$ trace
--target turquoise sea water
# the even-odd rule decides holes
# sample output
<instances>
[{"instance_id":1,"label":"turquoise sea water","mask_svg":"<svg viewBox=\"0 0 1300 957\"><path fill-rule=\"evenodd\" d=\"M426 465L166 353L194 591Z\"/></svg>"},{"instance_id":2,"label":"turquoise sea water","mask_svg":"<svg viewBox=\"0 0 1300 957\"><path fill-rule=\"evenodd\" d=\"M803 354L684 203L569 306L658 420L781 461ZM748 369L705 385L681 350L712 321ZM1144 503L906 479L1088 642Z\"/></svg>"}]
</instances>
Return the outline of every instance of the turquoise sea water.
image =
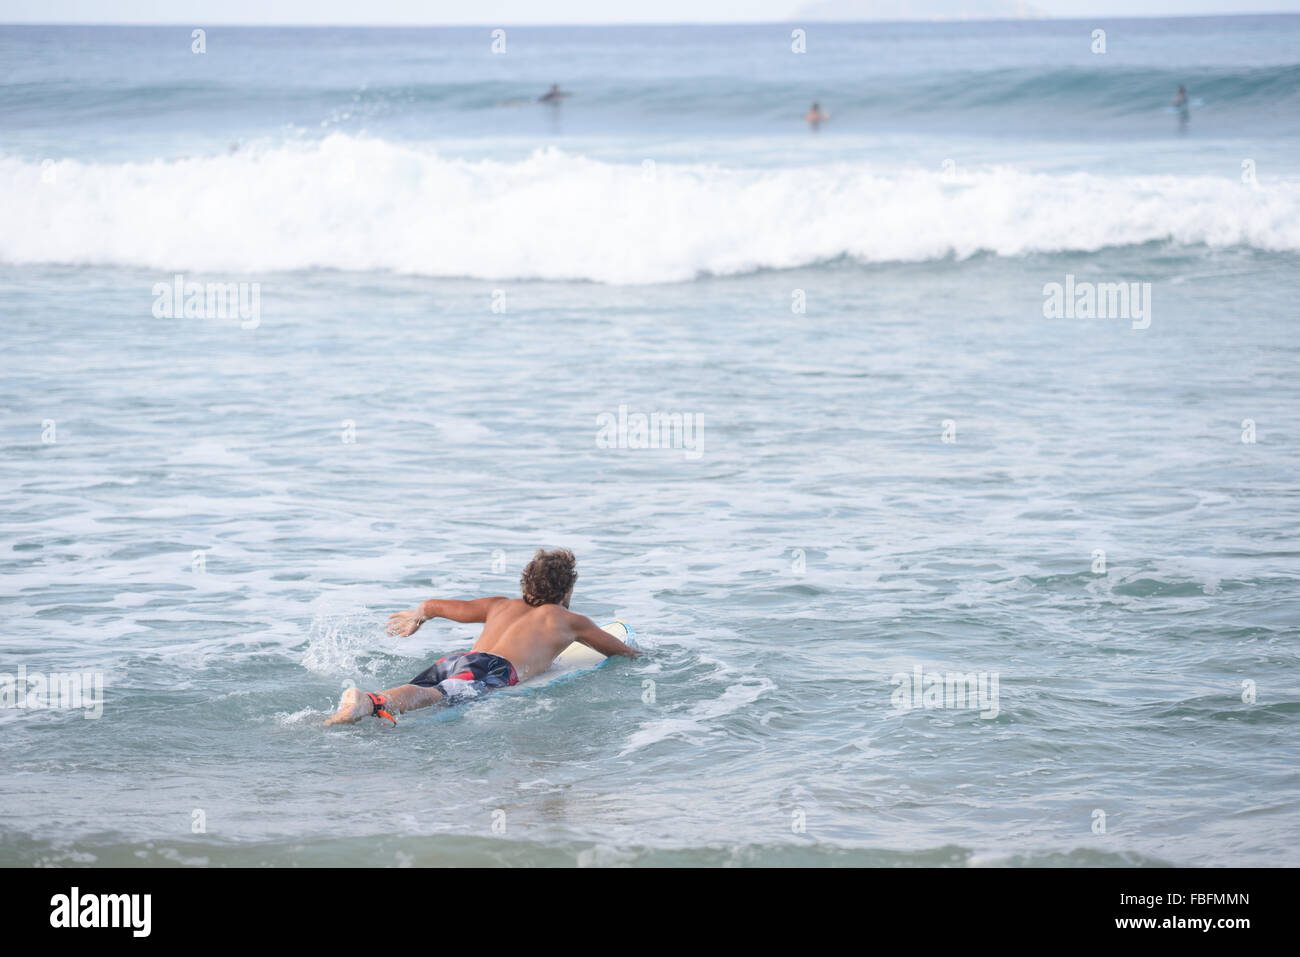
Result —
<instances>
[{"instance_id":1,"label":"turquoise sea water","mask_svg":"<svg viewBox=\"0 0 1300 957\"><path fill-rule=\"evenodd\" d=\"M92 673L105 682L101 717L79 708L0 708L0 864L461 864L1296 865L1296 721L1300 711L1296 339L1300 217L1297 18L1109 22L1107 55L1089 53L1090 23L810 27L808 55L790 54L789 27L510 30L507 55L493 58L488 31L210 30L206 55L190 54L188 29L0 28L0 574L0 674ZM565 545L579 554L576 611L631 621L649 655L543 691L338 730L318 727L347 683L387 688L474 639L473 626L433 622L401 642L382 634L385 616L425 598L511 593L533 548ZM1044 318L1044 285L1071 282L1151 284L1150 321ZM179 275L198 283L258 283L257 316L166 315L155 288ZM996 703L899 709L896 691L915 670L997 677ZM620 412L693 416L690 447L608 448L598 423ZM1179 82L1206 101L1184 128L1161 110ZM575 92L558 110L522 102L554 81ZM814 97L833 115L815 135L799 119Z\"/></svg>"}]
</instances>

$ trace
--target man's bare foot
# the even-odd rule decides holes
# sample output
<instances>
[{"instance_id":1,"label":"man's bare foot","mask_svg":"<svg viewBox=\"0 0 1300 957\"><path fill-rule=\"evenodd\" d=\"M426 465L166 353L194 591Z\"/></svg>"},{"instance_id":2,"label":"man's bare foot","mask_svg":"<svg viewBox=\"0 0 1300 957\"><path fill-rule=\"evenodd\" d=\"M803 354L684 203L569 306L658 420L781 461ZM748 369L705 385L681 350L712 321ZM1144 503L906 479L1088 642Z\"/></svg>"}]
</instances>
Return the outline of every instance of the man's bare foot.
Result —
<instances>
[{"instance_id":1,"label":"man's bare foot","mask_svg":"<svg viewBox=\"0 0 1300 957\"><path fill-rule=\"evenodd\" d=\"M322 724L331 725L349 723L354 723L374 712L373 705L369 697L357 688L353 687L343 691L337 711Z\"/></svg>"}]
</instances>

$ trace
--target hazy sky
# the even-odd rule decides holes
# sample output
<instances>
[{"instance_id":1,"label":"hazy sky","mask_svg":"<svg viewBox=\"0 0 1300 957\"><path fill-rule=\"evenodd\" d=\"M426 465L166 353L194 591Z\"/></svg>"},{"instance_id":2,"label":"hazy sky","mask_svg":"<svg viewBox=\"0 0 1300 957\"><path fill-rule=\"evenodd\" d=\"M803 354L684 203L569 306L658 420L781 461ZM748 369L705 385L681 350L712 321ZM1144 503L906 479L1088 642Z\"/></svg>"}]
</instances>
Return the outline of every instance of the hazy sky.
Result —
<instances>
[{"instance_id":1,"label":"hazy sky","mask_svg":"<svg viewBox=\"0 0 1300 957\"><path fill-rule=\"evenodd\" d=\"M382 24L474 24L478 25L673 22L765 22L794 20L813 0L518 0L215 0L0 0L0 23L174 23L199 25L223 23ZM1120 16L1155 16L1189 14L1265 12L1300 12L1300 0L1027 0L1046 15L1059 17ZM962 0L949 0L955 10L968 5ZM862 9L870 10L872 0L861 0ZM976 11L984 5L974 2L968 7Z\"/></svg>"}]
</instances>

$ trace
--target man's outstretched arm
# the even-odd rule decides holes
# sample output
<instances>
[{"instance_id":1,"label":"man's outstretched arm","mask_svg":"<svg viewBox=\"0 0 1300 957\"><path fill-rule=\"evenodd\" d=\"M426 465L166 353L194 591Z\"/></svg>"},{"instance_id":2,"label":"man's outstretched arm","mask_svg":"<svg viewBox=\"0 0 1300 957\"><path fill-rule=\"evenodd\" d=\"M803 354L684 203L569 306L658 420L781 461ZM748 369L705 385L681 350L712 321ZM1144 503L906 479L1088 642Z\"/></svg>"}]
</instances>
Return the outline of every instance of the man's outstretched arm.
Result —
<instances>
[{"instance_id":1,"label":"man's outstretched arm","mask_svg":"<svg viewBox=\"0 0 1300 957\"><path fill-rule=\"evenodd\" d=\"M640 652L605 631L592 620L583 616L574 614L573 618L580 619L573 624L575 640L606 656L620 655L630 657L638 657Z\"/></svg>"},{"instance_id":2,"label":"man's outstretched arm","mask_svg":"<svg viewBox=\"0 0 1300 957\"><path fill-rule=\"evenodd\" d=\"M466 601L456 600L430 599L424 602L415 610L390 615L387 630L389 634L404 637L411 635L428 619L438 617L463 623L476 622L486 622L488 616L497 604L509 601L506 597L493 596Z\"/></svg>"}]
</instances>

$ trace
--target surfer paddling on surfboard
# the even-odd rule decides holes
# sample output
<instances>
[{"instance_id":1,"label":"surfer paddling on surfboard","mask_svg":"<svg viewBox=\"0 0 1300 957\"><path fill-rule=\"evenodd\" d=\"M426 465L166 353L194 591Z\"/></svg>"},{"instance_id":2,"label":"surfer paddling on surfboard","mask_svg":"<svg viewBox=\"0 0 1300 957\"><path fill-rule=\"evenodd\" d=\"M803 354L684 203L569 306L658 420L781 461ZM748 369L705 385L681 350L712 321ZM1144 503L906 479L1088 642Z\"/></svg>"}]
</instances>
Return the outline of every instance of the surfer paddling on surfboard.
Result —
<instances>
[{"instance_id":1,"label":"surfer paddling on surfboard","mask_svg":"<svg viewBox=\"0 0 1300 957\"><path fill-rule=\"evenodd\" d=\"M598 626L590 619L567 610L577 577L575 556L569 550L561 549L548 552L540 550L523 571L521 583L522 598L485 597L467 601L430 599L411 611L397 613L389 617L388 634L407 638L431 618L484 623L484 629L470 651L448 655L406 683L382 692L366 693L352 687L344 692L337 711L324 724L352 723L374 714L396 724L394 715L444 702L454 704L474 698L487 690L513 685L543 673L572 642L580 643L605 656L636 656L640 653Z\"/></svg>"}]
</instances>

